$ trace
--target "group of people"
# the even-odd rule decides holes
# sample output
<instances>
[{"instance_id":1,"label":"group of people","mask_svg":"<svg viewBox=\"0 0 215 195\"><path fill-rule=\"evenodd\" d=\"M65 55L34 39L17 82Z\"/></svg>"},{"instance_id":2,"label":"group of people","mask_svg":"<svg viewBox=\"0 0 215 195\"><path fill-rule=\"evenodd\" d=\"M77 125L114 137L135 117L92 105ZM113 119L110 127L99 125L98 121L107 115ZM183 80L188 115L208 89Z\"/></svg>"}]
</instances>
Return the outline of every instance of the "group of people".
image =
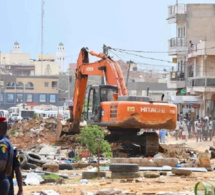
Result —
<instances>
[{"instance_id":1,"label":"group of people","mask_svg":"<svg viewBox=\"0 0 215 195\"><path fill-rule=\"evenodd\" d=\"M19 189L17 195L23 195L22 181L22 177L20 165L20 157L18 153L16 148L10 143L9 138L6 134L7 134L8 125L6 121L6 118L2 117L0 117L0 194L3 195L14 195L14 188L13 184L14 172L15 172L18 185Z\"/></svg>"},{"instance_id":2,"label":"group of people","mask_svg":"<svg viewBox=\"0 0 215 195\"><path fill-rule=\"evenodd\" d=\"M177 141L179 137L183 138L187 140L187 139L195 136L197 142L202 141L212 141L212 138L215 134L214 122L213 121L211 117L210 118L206 116L207 117L203 117L200 119L198 118L190 120L185 118L179 118L177 122L176 128L175 131L176 139Z\"/></svg>"}]
</instances>

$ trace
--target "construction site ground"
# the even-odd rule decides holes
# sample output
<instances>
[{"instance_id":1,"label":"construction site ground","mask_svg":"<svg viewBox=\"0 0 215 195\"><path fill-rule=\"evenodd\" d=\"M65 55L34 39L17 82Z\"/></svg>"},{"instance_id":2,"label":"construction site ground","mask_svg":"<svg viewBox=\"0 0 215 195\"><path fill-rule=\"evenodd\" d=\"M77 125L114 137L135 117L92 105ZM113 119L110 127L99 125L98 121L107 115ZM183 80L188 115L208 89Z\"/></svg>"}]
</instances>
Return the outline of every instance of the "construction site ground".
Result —
<instances>
[{"instance_id":1,"label":"construction site ground","mask_svg":"<svg viewBox=\"0 0 215 195\"><path fill-rule=\"evenodd\" d=\"M111 189L116 188L114 189L128 190L132 191L137 192L137 194L151 193L166 192L194 192L194 187L197 182L200 181L215 183L215 172L208 172L204 173L194 172L189 176L176 176L169 172L168 172L167 176L162 176L159 178L154 179L144 178L136 180L136 179L131 180L121 179L111 179L110 176L111 172L107 172L107 178L96 179L88 180L88 184L80 184L79 181L81 178L81 172L87 169L76 169L78 170L64 171L60 171L60 173L67 174L73 179L69 180L65 180L63 184L44 184L37 186L24 186L24 195L32 194L34 192L39 192L42 190L55 190L62 195L77 194L81 194L81 191L94 192L103 189ZM196 139L189 139L186 143L189 147L201 152L203 152L211 146L213 146L212 141L202 142L196 143ZM168 137L165 145L172 144L178 144L186 142L181 140L176 141L173 137ZM17 185L15 188L17 192ZM140 173L143 175L143 172Z\"/></svg>"}]
</instances>

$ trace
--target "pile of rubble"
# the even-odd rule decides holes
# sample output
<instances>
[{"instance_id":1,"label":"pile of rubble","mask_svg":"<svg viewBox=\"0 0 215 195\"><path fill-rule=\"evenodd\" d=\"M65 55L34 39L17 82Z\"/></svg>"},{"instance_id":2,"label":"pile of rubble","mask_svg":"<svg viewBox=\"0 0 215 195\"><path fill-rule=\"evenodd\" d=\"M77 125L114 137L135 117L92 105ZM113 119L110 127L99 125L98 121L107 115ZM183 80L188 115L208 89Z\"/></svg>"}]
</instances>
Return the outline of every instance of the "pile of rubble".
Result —
<instances>
[{"instance_id":1,"label":"pile of rubble","mask_svg":"<svg viewBox=\"0 0 215 195\"><path fill-rule=\"evenodd\" d=\"M9 134L11 142L18 148L21 149L26 150L39 143L42 143L52 145L55 143L57 120L53 118L45 119L37 118L39 119L35 119L27 121L21 121L13 125L11 129L9 130Z\"/></svg>"},{"instance_id":2,"label":"pile of rubble","mask_svg":"<svg viewBox=\"0 0 215 195\"><path fill-rule=\"evenodd\" d=\"M173 158L184 159L188 159L189 157L189 150L191 150L187 148L185 144L172 144L168 145L162 145L162 151L163 149L162 156L164 157Z\"/></svg>"}]
</instances>

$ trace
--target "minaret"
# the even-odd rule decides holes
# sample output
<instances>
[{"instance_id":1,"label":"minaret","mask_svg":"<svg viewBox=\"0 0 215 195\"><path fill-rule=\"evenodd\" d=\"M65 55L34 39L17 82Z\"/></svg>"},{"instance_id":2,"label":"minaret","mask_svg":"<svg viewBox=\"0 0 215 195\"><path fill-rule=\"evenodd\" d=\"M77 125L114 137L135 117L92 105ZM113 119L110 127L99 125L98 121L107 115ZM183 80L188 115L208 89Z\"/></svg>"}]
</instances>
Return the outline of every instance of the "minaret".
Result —
<instances>
[{"instance_id":1,"label":"minaret","mask_svg":"<svg viewBox=\"0 0 215 195\"><path fill-rule=\"evenodd\" d=\"M61 43L59 43L58 48L56 54L57 63L58 61L60 64L60 71L63 72L65 71L65 59L66 55L64 47L64 45L61 41Z\"/></svg>"},{"instance_id":2,"label":"minaret","mask_svg":"<svg viewBox=\"0 0 215 195\"><path fill-rule=\"evenodd\" d=\"M22 53L22 51L21 51L19 43L16 41L13 46L12 53Z\"/></svg>"}]
</instances>

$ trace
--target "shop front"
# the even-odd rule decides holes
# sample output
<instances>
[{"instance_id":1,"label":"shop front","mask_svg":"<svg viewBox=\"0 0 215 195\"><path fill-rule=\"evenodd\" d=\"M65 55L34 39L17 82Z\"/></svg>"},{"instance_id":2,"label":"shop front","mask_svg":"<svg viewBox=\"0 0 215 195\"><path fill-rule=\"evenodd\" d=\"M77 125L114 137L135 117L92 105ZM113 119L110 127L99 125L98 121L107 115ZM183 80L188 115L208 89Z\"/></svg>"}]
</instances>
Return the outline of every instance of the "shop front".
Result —
<instances>
[{"instance_id":1,"label":"shop front","mask_svg":"<svg viewBox=\"0 0 215 195\"><path fill-rule=\"evenodd\" d=\"M200 116L200 112L201 106L203 103L202 98L199 96L171 96L171 102L177 105L178 111L178 116L182 117L186 117L188 119L199 118Z\"/></svg>"}]
</instances>

